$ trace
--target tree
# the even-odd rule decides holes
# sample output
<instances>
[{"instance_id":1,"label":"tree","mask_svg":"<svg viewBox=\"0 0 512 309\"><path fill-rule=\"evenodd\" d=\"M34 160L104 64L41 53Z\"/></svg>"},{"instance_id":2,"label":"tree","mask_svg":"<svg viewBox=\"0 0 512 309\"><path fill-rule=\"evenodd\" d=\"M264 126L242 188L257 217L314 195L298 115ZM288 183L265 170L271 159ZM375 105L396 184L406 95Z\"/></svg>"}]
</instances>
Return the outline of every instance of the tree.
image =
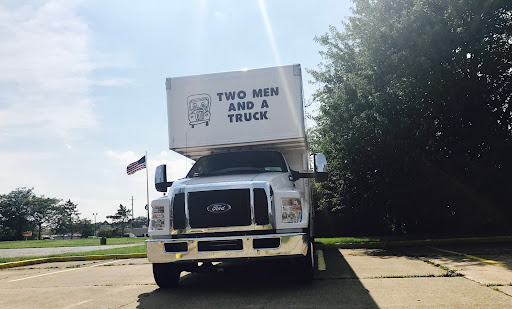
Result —
<instances>
[{"instance_id":1,"label":"tree","mask_svg":"<svg viewBox=\"0 0 512 309\"><path fill-rule=\"evenodd\" d=\"M54 198L45 198L44 196L38 197L34 196L31 203L29 218L37 227L38 231L38 239L41 240L41 232L43 225L50 224L51 220L51 215L57 205L60 201Z\"/></svg>"},{"instance_id":2,"label":"tree","mask_svg":"<svg viewBox=\"0 0 512 309\"><path fill-rule=\"evenodd\" d=\"M79 214L77 209L77 205L70 200L67 200L64 204L60 204L55 206L52 212L51 221L50 225L55 234L66 235L64 234L70 233L72 239L74 233L76 230L76 225L79 220Z\"/></svg>"},{"instance_id":3,"label":"tree","mask_svg":"<svg viewBox=\"0 0 512 309\"><path fill-rule=\"evenodd\" d=\"M107 225L102 225L97 233L98 238L99 237L102 237L109 238L117 236L122 236L122 235L115 231L111 226Z\"/></svg>"},{"instance_id":4,"label":"tree","mask_svg":"<svg viewBox=\"0 0 512 309\"><path fill-rule=\"evenodd\" d=\"M147 226L147 217L143 216L141 216L134 218L131 222L131 226L134 228L141 228L145 226Z\"/></svg>"},{"instance_id":5,"label":"tree","mask_svg":"<svg viewBox=\"0 0 512 309\"><path fill-rule=\"evenodd\" d=\"M0 240L23 240L22 233L26 231L32 231L33 224L29 218L32 200L36 197L33 192L33 188L29 189L25 188L18 188L5 195L0 195Z\"/></svg>"},{"instance_id":6,"label":"tree","mask_svg":"<svg viewBox=\"0 0 512 309\"><path fill-rule=\"evenodd\" d=\"M94 227L90 219L81 219L77 224L77 229L79 233L80 233L82 238L86 238L89 236L95 235L94 234Z\"/></svg>"},{"instance_id":7,"label":"tree","mask_svg":"<svg viewBox=\"0 0 512 309\"><path fill-rule=\"evenodd\" d=\"M329 33L315 39L326 49L321 52L324 62L317 71L310 71L321 87L315 96L320 105L317 126L312 135L313 150L324 152L329 157L330 171L329 182L323 186L321 210L337 216L343 226L355 233L415 233L487 231L510 231L511 225L503 219L512 217L512 198L504 193L512 184L510 176L512 151L512 114L510 104L512 96L512 2L496 0L445 1L441 0L356 0L353 14L341 32L332 26Z\"/></svg>"},{"instance_id":8,"label":"tree","mask_svg":"<svg viewBox=\"0 0 512 309\"><path fill-rule=\"evenodd\" d=\"M73 235L76 230L77 225L80 220L79 216L80 214L78 211L77 207L78 205L68 200L69 201L65 202L63 206L67 215L69 215L69 231L71 235L71 239L73 239Z\"/></svg>"},{"instance_id":9,"label":"tree","mask_svg":"<svg viewBox=\"0 0 512 309\"><path fill-rule=\"evenodd\" d=\"M37 229L38 239L41 239L41 232L43 227L48 226L56 233L60 234L64 234L70 231L73 233L73 224L79 220L79 214L77 210L77 205L68 200L65 204L59 204L60 200L55 198L49 198L42 196L36 196L33 191L33 188L29 189L25 188L18 188L5 195L0 195L0 240L7 240L22 239L22 233L26 231L31 231L35 226Z\"/></svg>"},{"instance_id":10,"label":"tree","mask_svg":"<svg viewBox=\"0 0 512 309\"><path fill-rule=\"evenodd\" d=\"M112 219L113 223L121 227L121 234L124 234L124 231L127 225L130 220L131 212L128 208L120 204L116 214L108 216L107 217L107 218Z\"/></svg>"}]
</instances>

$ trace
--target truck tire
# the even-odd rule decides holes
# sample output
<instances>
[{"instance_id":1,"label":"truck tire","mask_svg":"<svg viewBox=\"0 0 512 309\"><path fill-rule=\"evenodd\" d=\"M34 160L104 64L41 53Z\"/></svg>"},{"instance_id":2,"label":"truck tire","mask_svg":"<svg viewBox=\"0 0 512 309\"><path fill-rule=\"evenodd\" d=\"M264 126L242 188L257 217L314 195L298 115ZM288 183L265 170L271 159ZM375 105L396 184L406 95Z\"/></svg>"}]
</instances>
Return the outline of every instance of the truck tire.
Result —
<instances>
[{"instance_id":1,"label":"truck tire","mask_svg":"<svg viewBox=\"0 0 512 309\"><path fill-rule=\"evenodd\" d=\"M314 264L313 246L313 242L308 243L308 252L306 256L300 258L299 263L298 276L299 274L299 281L303 283L311 283L313 279L315 262Z\"/></svg>"},{"instance_id":2,"label":"truck tire","mask_svg":"<svg viewBox=\"0 0 512 309\"><path fill-rule=\"evenodd\" d=\"M160 288L165 289L170 288L177 287L180 277L181 270L176 267L173 263L153 263L153 272L155 281Z\"/></svg>"}]
</instances>

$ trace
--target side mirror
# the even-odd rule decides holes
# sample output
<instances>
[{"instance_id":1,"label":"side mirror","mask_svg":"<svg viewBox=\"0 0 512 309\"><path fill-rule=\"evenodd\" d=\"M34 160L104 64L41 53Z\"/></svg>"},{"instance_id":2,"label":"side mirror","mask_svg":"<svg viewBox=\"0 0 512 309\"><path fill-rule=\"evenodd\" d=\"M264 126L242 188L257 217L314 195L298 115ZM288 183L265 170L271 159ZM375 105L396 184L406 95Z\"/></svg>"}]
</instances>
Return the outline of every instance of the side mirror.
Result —
<instances>
[{"instance_id":1,"label":"side mirror","mask_svg":"<svg viewBox=\"0 0 512 309\"><path fill-rule=\"evenodd\" d=\"M291 174L290 172L289 179L290 181L294 182L299 179L305 177L301 177L301 174L304 174L293 170L290 170Z\"/></svg>"},{"instance_id":2,"label":"side mirror","mask_svg":"<svg viewBox=\"0 0 512 309\"><path fill-rule=\"evenodd\" d=\"M322 181L326 181L328 176L328 170L327 161L325 155L320 153L318 153L314 155L314 168L315 180L322 182Z\"/></svg>"},{"instance_id":3,"label":"side mirror","mask_svg":"<svg viewBox=\"0 0 512 309\"><path fill-rule=\"evenodd\" d=\"M165 163L162 165L157 166L155 173L155 187L157 191L162 192L167 192L167 188L171 186L173 182L167 182L166 167Z\"/></svg>"}]
</instances>

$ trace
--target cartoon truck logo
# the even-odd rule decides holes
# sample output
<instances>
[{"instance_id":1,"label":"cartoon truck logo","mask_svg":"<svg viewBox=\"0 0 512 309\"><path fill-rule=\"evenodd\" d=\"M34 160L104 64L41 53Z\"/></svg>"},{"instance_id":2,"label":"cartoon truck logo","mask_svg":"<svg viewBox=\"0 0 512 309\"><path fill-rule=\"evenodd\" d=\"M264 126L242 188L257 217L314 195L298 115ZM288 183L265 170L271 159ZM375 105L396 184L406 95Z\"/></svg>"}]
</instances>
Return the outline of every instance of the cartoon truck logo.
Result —
<instances>
[{"instance_id":1,"label":"cartoon truck logo","mask_svg":"<svg viewBox=\"0 0 512 309\"><path fill-rule=\"evenodd\" d=\"M211 114L210 110L211 106L211 99L210 95L206 94L195 94L197 95L192 95L187 98L188 108L188 119L190 124L193 129L195 125L204 123L208 126L210 119Z\"/></svg>"}]
</instances>

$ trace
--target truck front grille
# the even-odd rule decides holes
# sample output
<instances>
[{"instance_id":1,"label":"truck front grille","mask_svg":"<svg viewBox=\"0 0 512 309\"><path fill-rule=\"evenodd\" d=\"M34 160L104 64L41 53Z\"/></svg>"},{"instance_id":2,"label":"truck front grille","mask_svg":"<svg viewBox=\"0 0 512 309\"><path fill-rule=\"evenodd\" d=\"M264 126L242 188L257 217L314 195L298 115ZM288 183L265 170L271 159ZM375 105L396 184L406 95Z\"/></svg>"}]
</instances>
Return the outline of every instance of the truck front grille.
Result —
<instances>
[{"instance_id":1,"label":"truck front grille","mask_svg":"<svg viewBox=\"0 0 512 309\"><path fill-rule=\"evenodd\" d=\"M172 206L173 228L174 229L185 229L186 227L185 201L185 198L184 193L179 193L174 196Z\"/></svg>"},{"instance_id":2,"label":"truck front grille","mask_svg":"<svg viewBox=\"0 0 512 309\"><path fill-rule=\"evenodd\" d=\"M268 202L267 195L265 189L261 188L258 188L254 189L254 205L255 221L257 225L265 225L269 224L269 217Z\"/></svg>"},{"instance_id":3,"label":"truck front grille","mask_svg":"<svg viewBox=\"0 0 512 309\"><path fill-rule=\"evenodd\" d=\"M243 244L241 239L237 239L233 240L228 240L206 241L199 241L198 244L198 251L200 252L217 251L234 251L243 250Z\"/></svg>"},{"instance_id":4,"label":"truck front grille","mask_svg":"<svg viewBox=\"0 0 512 309\"><path fill-rule=\"evenodd\" d=\"M220 190L208 191L190 192L188 195L189 224L191 228L229 227L232 226L247 226L251 225L251 214L250 189L233 189L231 190Z\"/></svg>"}]
</instances>

